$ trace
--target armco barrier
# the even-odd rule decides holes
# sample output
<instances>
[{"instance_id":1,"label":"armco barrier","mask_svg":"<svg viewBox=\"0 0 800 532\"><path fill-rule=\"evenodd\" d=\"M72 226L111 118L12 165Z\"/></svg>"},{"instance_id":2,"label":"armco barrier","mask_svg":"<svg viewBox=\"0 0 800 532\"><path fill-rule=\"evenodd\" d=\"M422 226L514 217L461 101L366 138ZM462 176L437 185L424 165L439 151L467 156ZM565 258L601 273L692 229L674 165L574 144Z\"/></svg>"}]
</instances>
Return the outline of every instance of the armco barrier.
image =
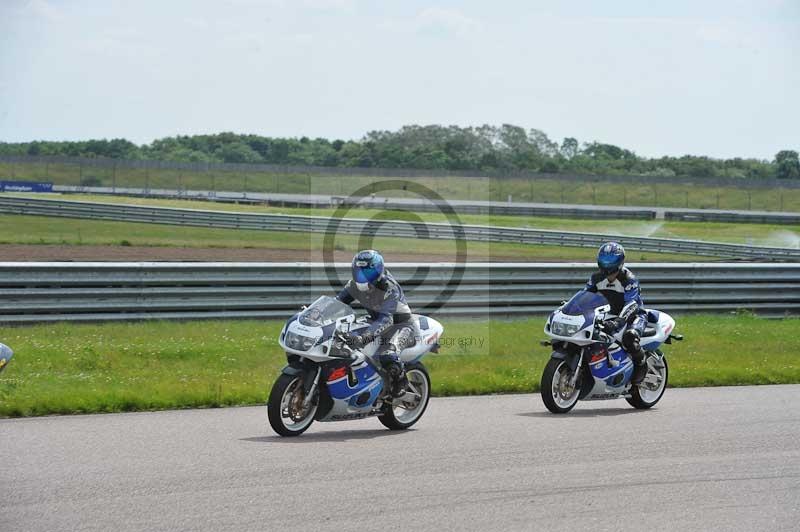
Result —
<instances>
[{"instance_id":1,"label":"armco barrier","mask_svg":"<svg viewBox=\"0 0 800 532\"><path fill-rule=\"evenodd\" d=\"M474 200L447 200L446 204L458 214L482 214L576 218L587 219L636 219L641 220L666 219L686 221L704 221L800 225L800 213L709 209L695 209L671 207L620 206L486 201ZM55 185L52 191L68 194L90 194L201 200L219 202L251 203L310 208L324 208L344 204L372 208L418 212L440 212L440 206L422 198L370 197L365 198L312 194L298 194L175 189L74 186Z\"/></svg>"},{"instance_id":2,"label":"armco barrier","mask_svg":"<svg viewBox=\"0 0 800 532\"><path fill-rule=\"evenodd\" d=\"M0 263L0 322L8 324L60 321L101 321L155 319L195 319L284 318L321 294L332 294L349 273L349 264L336 264L339 281L330 282L323 265L314 263L281 264L275 263ZM413 309L434 315L479 317L523 316L547 313L582 287L594 267L590 264L515 264L471 263L465 266L459 284L452 280L455 264L426 265L428 271L421 273L424 265L403 263L391 266L392 273L401 281ZM632 264L641 281L647 306L673 312L724 311L747 309L769 315L800 314L800 264L697 263L689 264ZM430 307L447 288L454 289L453 296L442 305Z\"/></svg>"},{"instance_id":3,"label":"armco barrier","mask_svg":"<svg viewBox=\"0 0 800 532\"><path fill-rule=\"evenodd\" d=\"M630 249L650 252L675 253L732 259L800 261L800 249L780 248L706 242L700 241L571 232L505 227L466 225L455 227L446 224L343 218L336 220L335 229L336 233L378 236L451 240L459 236L472 241L499 242L580 247L599 247L604 241L617 240ZM330 233L333 226L329 217L278 215L183 209L72 201L34 199L5 196L0 198L0 213L5 213L118 221L275 231Z\"/></svg>"}]
</instances>

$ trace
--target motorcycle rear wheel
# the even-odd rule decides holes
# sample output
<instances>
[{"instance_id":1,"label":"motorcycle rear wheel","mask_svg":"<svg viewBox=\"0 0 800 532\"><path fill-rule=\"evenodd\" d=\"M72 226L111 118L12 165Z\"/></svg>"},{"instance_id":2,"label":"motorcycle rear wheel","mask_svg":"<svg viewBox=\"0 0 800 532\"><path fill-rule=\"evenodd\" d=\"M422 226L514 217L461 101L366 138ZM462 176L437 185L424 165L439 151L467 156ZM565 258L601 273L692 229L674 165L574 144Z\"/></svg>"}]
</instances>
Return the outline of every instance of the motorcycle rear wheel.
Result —
<instances>
[{"instance_id":1,"label":"motorcycle rear wheel","mask_svg":"<svg viewBox=\"0 0 800 532\"><path fill-rule=\"evenodd\" d=\"M312 403L299 418L292 403L296 399L295 394L302 385L302 377L294 375L281 374L274 384L269 397L267 407L269 423L274 431L281 436L288 437L298 436L307 430L313 422L318 406L318 395L313 399Z\"/></svg>"},{"instance_id":2,"label":"motorcycle rear wheel","mask_svg":"<svg viewBox=\"0 0 800 532\"><path fill-rule=\"evenodd\" d=\"M655 391L640 388L640 386L633 386L631 390L631 397L625 400L636 409L649 409L659 402L665 392L668 382L668 377L669 371L666 357L658 351L664 366L659 372L663 380ZM647 364L651 364L651 358L649 358ZM648 372L652 370L652 365Z\"/></svg>"},{"instance_id":3,"label":"motorcycle rear wheel","mask_svg":"<svg viewBox=\"0 0 800 532\"><path fill-rule=\"evenodd\" d=\"M579 381L575 387L569 390L565 381L572 377L572 373L569 369L565 360L551 358L548 362L543 372L540 385L542 400L549 411L556 414L563 414L568 412L577 404L580 391Z\"/></svg>"},{"instance_id":4,"label":"motorcycle rear wheel","mask_svg":"<svg viewBox=\"0 0 800 532\"><path fill-rule=\"evenodd\" d=\"M429 375L425 367L419 363L407 364L405 367L406 374L409 384L409 390L416 391L421 397L414 403L395 406L387 405L384 413L378 416L379 421L386 427L392 430L403 430L407 429L416 423L423 415L427 407L430 397L431 383Z\"/></svg>"}]
</instances>

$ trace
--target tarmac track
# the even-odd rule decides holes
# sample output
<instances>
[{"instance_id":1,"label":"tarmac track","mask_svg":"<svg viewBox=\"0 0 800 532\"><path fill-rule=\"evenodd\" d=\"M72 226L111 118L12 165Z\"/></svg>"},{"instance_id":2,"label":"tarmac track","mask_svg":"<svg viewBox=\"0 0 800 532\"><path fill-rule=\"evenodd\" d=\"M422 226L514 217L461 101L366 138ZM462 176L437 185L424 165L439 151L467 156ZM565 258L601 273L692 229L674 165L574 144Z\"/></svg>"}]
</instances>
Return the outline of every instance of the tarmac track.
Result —
<instances>
[{"instance_id":1,"label":"tarmac track","mask_svg":"<svg viewBox=\"0 0 800 532\"><path fill-rule=\"evenodd\" d=\"M0 420L0 531L121 530L406 530L798 530L800 521L800 385L668 390L662 402L650 411L636 411L621 400L581 403L567 416L547 414L537 394L433 399L425 416L411 431L389 432L374 419L330 424L315 423L301 438L279 439L267 426L265 408L259 407Z\"/></svg>"}]
</instances>

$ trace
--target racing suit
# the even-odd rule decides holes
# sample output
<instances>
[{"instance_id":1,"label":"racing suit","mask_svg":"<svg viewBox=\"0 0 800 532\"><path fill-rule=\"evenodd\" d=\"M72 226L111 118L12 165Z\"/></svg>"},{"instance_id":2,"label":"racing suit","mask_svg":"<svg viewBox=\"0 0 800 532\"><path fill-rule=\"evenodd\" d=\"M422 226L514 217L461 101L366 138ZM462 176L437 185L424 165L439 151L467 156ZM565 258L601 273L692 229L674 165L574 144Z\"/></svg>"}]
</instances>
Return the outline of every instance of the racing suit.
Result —
<instances>
[{"instance_id":1,"label":"racing suit","mask_svg":"<svg viewBox=\"0 0 800 532\"><path fill-rule=\"evenodd\" d=\"M618 316L616 330L626 327L622 342L624 348L638 367L643 367L645 363L645 354L640 345L640 340L646 326L647 320L646 312L643 307L638 280L628 268L622 267L613 282L609 282L606 275L601 272L593 273L585 287L587 291L600 293L609 301L611 308L611 313ZM642 370L637 368L633 381L643 378Z\"/></svg>"},{"instance_id":2,"label":"racing suit","mask_svg":"<svg viewBox=\"0 0 800 532\"><path fill-rule=\"evenodd\" d=\"M389 272L385 271L381 278L364 291L358 290L354 281L350 280L338 294L336 298L347 305L357 300L369 313L369 327L360 334L364 345L377 338L380 342L374 357L387 371L392 378L396 390L405 387L405 376L402 362L398 354L405 348L413 346L415 342L411 310L406 301L402 288Z\"/></svg>"}]
</instances>

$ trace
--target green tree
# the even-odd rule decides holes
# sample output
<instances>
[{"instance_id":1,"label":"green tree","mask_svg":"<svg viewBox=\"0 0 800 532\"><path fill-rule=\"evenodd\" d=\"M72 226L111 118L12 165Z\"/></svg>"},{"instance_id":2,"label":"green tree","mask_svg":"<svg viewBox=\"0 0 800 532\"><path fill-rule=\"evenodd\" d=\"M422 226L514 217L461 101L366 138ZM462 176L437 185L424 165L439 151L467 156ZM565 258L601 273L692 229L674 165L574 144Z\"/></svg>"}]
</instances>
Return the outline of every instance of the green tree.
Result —
<instances>
[{"instance_id":1,"label":"green tree","mask_svg":"<svg viewBox=\"0 0 800 532\"><path fill-rule=\"evenodd\" d=\"M577 139L571 137L567 137L563 139L560 149L561 155L567 159L571 159L579 154L579 144Z\"/></svg>"},{"instance_id":2,"label":"green tree","mask_svg":"<svg viewBox=\"0 0 800 532\"><path fill-rule=\"evenodd\" d=\"M789 150L782 150L776 154L775 158L776 172L776 176L781 179L796 179L800 178L800 162L797 151Z\"/></svg>"}]
</instances>

